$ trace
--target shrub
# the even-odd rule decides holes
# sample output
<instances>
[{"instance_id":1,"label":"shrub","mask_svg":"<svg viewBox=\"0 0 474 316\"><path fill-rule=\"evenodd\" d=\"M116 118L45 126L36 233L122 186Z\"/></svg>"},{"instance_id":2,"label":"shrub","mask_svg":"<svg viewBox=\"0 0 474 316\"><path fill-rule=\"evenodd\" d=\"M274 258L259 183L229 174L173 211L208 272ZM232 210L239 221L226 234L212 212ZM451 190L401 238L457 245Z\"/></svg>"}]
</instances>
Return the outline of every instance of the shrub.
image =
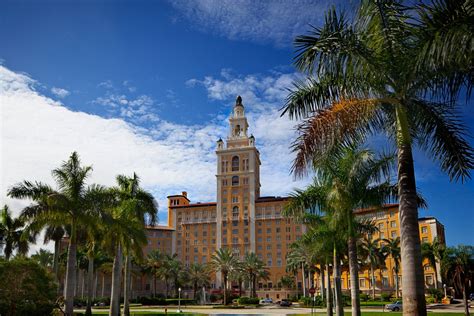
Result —
<instances>
[{"instance_id":1,"label":"shrub","mask_svg":"<svg viewBox=\"0 0 474 316\"><path fill-rule=\"evenodd\" d=\"M393 295L393 293L389 292L387 293L381 293L381 300L384 301L390 301L390 300Z\"/></svg>"},{"instance_id":2,"label":"shrub","mask_svg":"<svg viewBox=\"0 0 474 316\"><path fill-rule=\"evenodd\" d=\"M369 300L369 295L365 293L361 293L360 296L360 300L366 302Z\"/></svg>"},{"instance_id":3,"label":"shrub","mask_svg":"<svg viewBox=\"0 0 474 316\"><path fill-rule=\"evenodd\" d=\"M427 304L431 304L435 303L435 298L433 297L428 297L427 299L426 297L426 302Z\"/></svg>"},{"instance_id":4,"label":"shrub","mask_svg":"<svg viewBox=\"0 0 474 316\"><path fill-rule=\"evenodd\" d=\"M308 297L301 297L299 301L301 303L305 306L307 307L311 307L313 303L313 297ZM322 297L318 295L319 296L315 296L314 301L314 306L316 307L324 306L325 302L323 301Z\"/></svg>"},{"instance_id":5,"label":"shrub","mask_svg":"<svg viewBox=\"0 0 474 316\"><path fill-rule=\"evenodd\" d=\"M29 315L33 316L40 315L50 315L55 307L57 285L53 280L53 276L37 263L30 259L24 258L15 258L9 261L0 260L0 315L20 315L18 316Z\"/></svg>"},{"instance_id":6,"label":"shrub","mask_svg":"<svg viewBox=\"0 0 474 316\"><path fill-rule=\"evenodd\" d=\"M444 296L444 294L442 290L433 288L431 288L427 290L427 293L430 294L431 297L435 299L436 302L441 301Z\"/></svg>"},{"instance_id":7,"label":"shrub","mask_svg":"<svg viewBox=\"0 0 474 316\"><path fill-rule=\"evenodd\" d=\"M259 298L241 297L237 300L239 305L258 305L259 303Z\"/></svg>"}]
</instances>

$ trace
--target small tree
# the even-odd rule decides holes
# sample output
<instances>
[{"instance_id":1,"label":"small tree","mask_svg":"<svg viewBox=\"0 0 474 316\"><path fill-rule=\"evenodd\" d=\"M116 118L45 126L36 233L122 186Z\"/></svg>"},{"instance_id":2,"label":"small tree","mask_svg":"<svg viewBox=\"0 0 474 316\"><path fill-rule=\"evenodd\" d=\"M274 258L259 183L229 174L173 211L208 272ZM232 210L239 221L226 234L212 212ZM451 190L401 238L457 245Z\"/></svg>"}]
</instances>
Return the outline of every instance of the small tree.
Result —
<instances>
[{"instance_id":1,"label":"small tree","mask_svg":"<svg viewBox=\"0 0 474 316\"><path fill-rule=\"evenodd\" d=\"M57 287L52 275L48 272L36 262L30 259L18 257L8 261L0 260L0 315L24 315L35 316L50 315L54 309Z\"/></svg>"}]
</instances>

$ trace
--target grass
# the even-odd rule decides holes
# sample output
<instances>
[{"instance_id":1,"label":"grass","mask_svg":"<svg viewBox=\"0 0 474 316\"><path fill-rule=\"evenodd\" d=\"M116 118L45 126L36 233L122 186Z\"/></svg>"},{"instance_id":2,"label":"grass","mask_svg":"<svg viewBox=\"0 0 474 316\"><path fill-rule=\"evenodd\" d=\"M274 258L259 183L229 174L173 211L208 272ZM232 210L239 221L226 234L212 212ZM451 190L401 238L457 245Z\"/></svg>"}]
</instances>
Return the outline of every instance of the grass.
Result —
<instances>
[{"instance_id":1,"label":"grass","mask_svg":"<svg viewBox=\"0 0 474 316\"><path fill-rule=\"evenodd\" d=\"M164 312L146 311L147 310L141 311L135 311L131 310L130 314L134 316L150 315L175 315L196 316L204 316L204 314L187 313L185 312L181 313L173 312L169 312L166 314ZM93 310L92 314L95 315L108 315L110 311L101 311ZM74 315L76 316L85 315L84 312L75 312Z\"/></svg>"},{"instance_id":2,"label":"grass","mask_svg":"<svg viewBox=\"0 0 474 316\"><path fill-rule=\"evenodd\" d=\"M361 312L362 316L402 316L403 312ZM429 314L437 316L464 316L464 313L438 312L429 312ZM311 312L306 314L292 314L291 316L311 316ZM313 313L313 316L326 316L326 313ZM346 312L345 311L344 316L351 316L351 312Z\"/></svg>"}]
</instances>

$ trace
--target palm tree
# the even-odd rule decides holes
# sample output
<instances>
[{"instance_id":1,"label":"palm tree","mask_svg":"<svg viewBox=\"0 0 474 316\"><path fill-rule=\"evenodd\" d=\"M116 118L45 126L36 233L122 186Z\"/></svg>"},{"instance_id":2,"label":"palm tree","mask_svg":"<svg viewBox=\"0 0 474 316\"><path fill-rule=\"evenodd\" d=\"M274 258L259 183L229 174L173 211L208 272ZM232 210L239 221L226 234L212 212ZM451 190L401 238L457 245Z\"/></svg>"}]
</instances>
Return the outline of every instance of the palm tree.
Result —
<instances>
[{"instance_id":1,"label":"palm tree","mask_svg":"<svg viewBox=\"0 0 474 316\"><path fill-rule=\"evenodd\" d=\"M209 286L210 282L210 278L208 268L206 264L192 263L188 269L187 270L188 277L189 281L189 283L193 288L193 298L196 299L197 295L197 290L205 286Z\"/></svg>"},{"instance_id":2,"label":"palm tree","mask_svg":"<svg viewBox=\"0 0 474 316\"><path fill-rule=\"evenodd\" d=\"M116 176L118 186L113 190L118 200L118 208L120 208L122 212L129 212L134 217L140 220L143 224L143 230L147 224L154 225L157 218L157 203L151 194L140 188L140 180L135 172L131 178L123 175ZM131 248L123 248L125 255L125 259L124 300L124 315L130 315L129 304L131 273ZM144 244L140 244L135 240L131 239L130 241L136 251L135 250L135 255L140 257L142 253L140 247Z\"/></svg>"},{"instance_id":3,"label":"palm tree","mask_svg":"<svg viewBox=\"0 0 474 316\"><path fill-rule=\"evenodd\" d=\"M0 234L2 238L4 246L3 247L3 252L7 261L16 249L17 254L26 255L29 249L29 243L34 242L35 236L26 230L25 229L25 223L24 219L20 217L17 218L13 218L8 206L6 204L0 212Z\"/></svg>"},{"instance_id":4,"label":"palm tree","mask_svg":"<svg viewBox=\"0 0 474 316\"><path fill-rule=\"evenodd\" d=\"M396 298L399 298L399 283L400 261L401 254L400 245L400 238L398 237L394 239L384 239L385 245L384 243L383 249L384 247L384 252L388 254L392 259L394 263L394 269L393 267L394 276L395 292Z\"/></svg>"},{"instance_id":5,"label":"palm tree","mask_svg":"<svg viewBox=\"0 0 474 316\"><path fill-rule=\"evenodd\" d=\"M165 255L158 250L152 250L147 256L145 264L145 270L153 276L153 297L156 297L156 290L157 284L156 284L158 273L159 275L159 269L163 266L164 262L163 263Z\"/></svg>"},{"instance_id":6,"label":"palm tree","mask_svg":"<svg viewBox=\"0 0 474 316\"><path fill-rule=\"evenodd\" d=\"M79 227L86 227L97 220L97 215L92 207L96 193L93 187L87 187L85 182L92 170L91 166L82 167L77 152L73 152L67 161L64 161L59 168L53 170L52 175L58 186L58 190L55 191L47 185L37 182L24 181L14 186L8 191L8 195L13 198L31 199L34 203L23 210L20 216L30 222L31 229L35 231L47 225L52 225L56 226L67 225L70 227L67 259L65 287L65 315L72 316L73 308L74 289L76 288L76 268L77 236Z\"/></svg>"},{"instance_id":7,"label":"palm tree","mask_svg":"<svg viewBox=\"0 0 474 316\"><path fill-rule=\"evenodd\" d=\"M52 254L49 250L41 249L39 251L35 251L37 252L31 256L31 259L35 260L37 263L46 268L50 269L53 265L53 252Z\"/></svg>"},{"instance_id":8,"label":"palm tree","mask_svg":"<svg viewBox=\"0 0 474 316\"><path fill-rule=\"evenodd\" d=\"M440 248L444 248L444 244L443 246L439 241L438 238L435 238L432 243L422 243L421 246L421 250L422 258L428 260L429 265L432 267L435 273L435 288L438 289L438 271L437 264L440 259L442 249Z\"/></svg>"},{"instance_id":9,"label":"palm tree","mask_svg":"<svg viewBox=\"0 0 474 316\"><path fill-rule=\"evenodd\" d=\"M453 284L462 294L464 305L465 315L469 316L468 292L470 285L472 279L474 275L474 247L472 246L460 245L454 248L448 248L447 255L445 259L445 263L448 267L448 273L453 282Z\"/></svg>"},{"instance_id":10,"label":"palm tree","mask_svg":"<svg viewBox=\"0 0 474 316\"><path fill-rule=\"evenodd\" d=\"M210 267L217 273L221 273L223 278L223 286L224 296L223 301L224 305L227 305L227 286L229 273L233 270L236 265L238 260L229 248L220 248L212 255L210 263Z\"/></svg>"},{"instance_id":11,"label":"palm tree","mask_svg":"<svg viewBox=\"0 0 474 316\"><path fill-rule=\"evenodd\" d=\"M469 23L473 16L472 4L468 1L458 1L453 6L449 0L433 1L433 5L406 7L398 1L382 0L364 0L351 20L332 9L327 13L324 25L314 29L307 35L297 37L295 41L298 50L295 65L308 76L307 80L295 83L295 87L288 97L283 114L288 113L291 118L304 119L298 128L300 134L293 145L296 156L293 167L294 173L301 176L316 157L324 156L334 144L363 139L372 134L386 133L397 147L398 163L398 185L400 208L404 313L412 315L426 315L423 274L419 233L416 185L412 151L413 143L417 144L439 162L443 170L454 180L470 178L470 171L474 166L473 150L465 138L465 128L461 123L453 105L465 85L469 93L473 75L473 60L472 30ZM462 38L459 51L456 44Z\"/></svg>"},{"instance_id":12,"label":"palm tree","mask_svg":"<svg viewBox=\"0 0 474 316\"><path fill-rule=\"evenodd\" d=\"M53 265L53 269L56 281L59 282L59 265L58 263L60 247L61 240L65 237L66 233L66 229L62 225L58 226L51 225L47 225L45 229L44 240L44 244L46 244L50 241L54 241L54 246Z\"/></svg>"},{"instance_id":13,"label":"palm tree","mask_svg":"<svg viewBox=\"0 0 474 316\"><path fill-rule=\"evenodd\" d=\"M393 161L393 155L382 155L377 158L372 151L365 149L360 149L354 144L336 146L327 157L320 157L313 162L313 167L316 173L314 183L304 191L295 191L287 207L290 213L325 210L329 218L329 224L334 228L344 228L347 242L351 283L352 315L360 315L360 308L357 253L356 241L360 236L360 223L355 217L354 211L359 208L378 207L396 197L394 186L389 183L390 172Z\"/></svg>"},{"instance_id":14,"label":"palm tree","mask_svg":"<svg viewBox=\"0 0 474 316\"><path fill-rule=\"evenodd\" d=\"M138 218L129 212L124 211L119 207L113 207L112 209L108 209L109 213L105 220L104 224L107 228L107 233L103 242L103 247L111 252L114 256L112 270L111 302L110 305L109 316L120 316L120 299L122 279L123 257L123 249L137 253L141 252L141 245L146 243L147 239L142 219Z\"/></svg>"},{"instance_id":15,"label":"palm tree","mask_svg":"<svg viewBox=\"0 0 474 316\"><path fill-rule=\"evenodd\" d=\"M263 261L259 259L255 253L251 252L247 252L244 257L242 264L242 269L250 285L251 294L249 295L252 297L257 297L256 291L256 287L258 280L259 275L263 273L268 270Z\"/></svg>"},{"instance_id":16,"label":"palm tree","mask_svg":"<svg viewBox=\"0 0 474 316\"><path fill-rule=\"evenodd\" d=\"M361 243L361 252L364 257L370 268L371 283L372 295L372 299L375 300L376 279L375 278L375 268L380 265L381 259L381 248L379 244L380 239L373 239L370 234L364 238Z\"/></svg>"}]
</instances>

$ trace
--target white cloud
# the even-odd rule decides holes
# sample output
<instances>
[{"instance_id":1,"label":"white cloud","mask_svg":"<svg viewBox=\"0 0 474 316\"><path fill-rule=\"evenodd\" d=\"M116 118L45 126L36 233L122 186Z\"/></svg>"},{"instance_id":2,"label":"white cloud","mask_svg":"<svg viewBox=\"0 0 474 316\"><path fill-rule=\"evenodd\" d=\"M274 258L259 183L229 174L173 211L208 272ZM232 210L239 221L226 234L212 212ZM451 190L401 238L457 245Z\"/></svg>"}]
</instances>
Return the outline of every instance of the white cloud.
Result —
<instances>
[{"instance_id":1,"label":"white cloud","mask_svg":"<svg viewBox=\"0 0 474 316\"><path fill-rule=\"evenodd\" d=\"M155 122L160 121L156 113L155 101L149 95L143 95L133 98L123 94L119 94L107 93L105 96L96 98L92 103L98 104L103 106L107 106L109 112L117 115L129 121L136 123L147 121Z\"/></svg>"},{"instance_id":2,"label":"white cloud","mask_svg":"<svg viewBox=\"0 0 474 316\"><path fill-rule=\"evenodd\" d=\"M67 97L70 93L68 90L62 88L54 87L52 89L51 87L51 92L57 97L62 99L63 98Z\"/></svg>"},{"instance_id":3,"label":"white cloud","mask_svg":"<svg viewBox=\"0 0 474 316\"><path fill-rule=\"evenodd\" d=\"M186 190L193 201L215 201L215 140L227 136L227 122L220 116L202 124L189 126L158 120L152 128L144 129L120 119L108 119L81 112L73 112L56 101L41 94L35 90L36 81L29 76L13 72L0 65L1 143L1 162L0 204L8 203L16 215L26 205L26 201L12 200L6 197L6 191L12 185L25 179L54 183L50 171L56 167L74 151L78 151L84 165L93 165L94 169L90 182L113 186L116 174L132 174L135 170L141 177L143 186L152 192L160 203L160 220L166 220L166 196ZM281 117L275 107L268 111L258 111L263 106L247 102L247 108L251 132L256 136L262 160L262 195L285 195L295 186L301 186L302 182L293 182L288 172L291 161L287 145L293 134L292 123ZM120 108L123 104L139 108L152 102L145 97L133 99L119 96L103 103ZM220 94L223 101L225 94L230 99L236 97L229 92ZM249 81L249 87L260 86ZM266 83L262 92L272 85ZM272 81L277 86L278 78ZM229 82L221 82L224 87ZM257 101L262 97L257 93Z\"/></svg>"},{"instance_id":4,"label":"white cloud","mask_svg":"<svg viewBox=\"0 0 474 316\"><path fill-rule=\"evenodd\" d=\"M99 83L98 86L99 87L106 89L113 89L113 84L111 80L106 80L104 81Z\"/></svg>"},{"instance_id":5,"label":"white cloud","mask_svg":"<svg viewBox=\"0 0 474 316\"><path fill-rule=\"evenodd\" d=\"M205 31L211 31L232 39L249 40L257 42L270 41L280 46L291 46L295 36L308 31L310 25L317 25L324 18L324 13L329 6L329 0L306 0L284 1L280 0L266 1L243 0L239 1L229 0L198 0L194 1L180 0L170 0L173 7L187 19Z\"/></svg>"}]
</instances>

